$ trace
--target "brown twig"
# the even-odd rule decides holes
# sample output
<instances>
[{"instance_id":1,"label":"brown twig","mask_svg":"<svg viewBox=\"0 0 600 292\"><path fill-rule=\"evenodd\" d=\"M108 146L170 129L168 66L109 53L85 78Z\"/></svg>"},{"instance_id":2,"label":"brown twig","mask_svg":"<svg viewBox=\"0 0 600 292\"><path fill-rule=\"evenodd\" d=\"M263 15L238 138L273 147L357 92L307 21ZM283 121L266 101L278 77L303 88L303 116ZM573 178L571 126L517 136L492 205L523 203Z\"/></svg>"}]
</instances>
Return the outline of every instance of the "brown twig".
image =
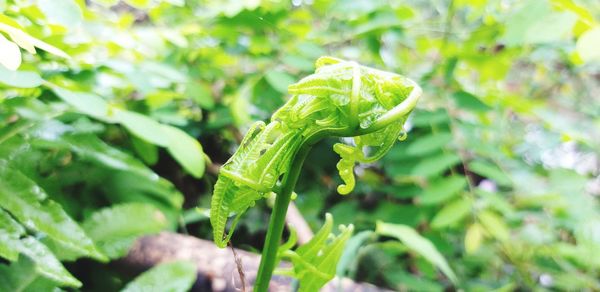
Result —
<instances>
[{"instance_id":1,"label":"brown twig","mask_svg":"<svg viewBox=\"0 0 600 292\"><path fill-rule=\"evenodd\" d=\"M240 277L242 288L241 286L241 291L246 292L246 286L245 275L243 269L242 261L241 258L237 255L236 251L233 246L233 245L230 240L228 244L231 249L236 265L239 277Z\"/></svg>"}]
</instances>

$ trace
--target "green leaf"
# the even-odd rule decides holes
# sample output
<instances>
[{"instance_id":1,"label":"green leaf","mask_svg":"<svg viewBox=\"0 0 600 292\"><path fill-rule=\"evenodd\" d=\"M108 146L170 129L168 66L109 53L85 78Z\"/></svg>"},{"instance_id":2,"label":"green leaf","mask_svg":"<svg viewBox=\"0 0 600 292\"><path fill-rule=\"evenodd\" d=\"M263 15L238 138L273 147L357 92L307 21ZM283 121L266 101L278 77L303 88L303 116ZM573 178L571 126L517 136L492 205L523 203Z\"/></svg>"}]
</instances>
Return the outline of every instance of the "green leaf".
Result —
<instances>
[{"instance_id":1,"label":"green leaf","mask_svg":"<svg viewBox=\"0 0 600 292\"><path fill-rule=\"evenodd\" d=\"M373 12L383 7L386 7L387 2L380 0L362 0L360 1L354 1L347 3L344 1L335 1L331 13L333 13L335 17L347 20L354 20Z\"/></svg>"},{"instance_id":2,"label":"green leaf","mask_svg":"<svg viewBox=\"0 0 600 292\"><path fill-rule=\"evenodd\" d=\"M27 252L30 254L38 257L25 256L19 257L18 261L11 263L10 266L0 265L0 291L21 291L25 292L48 291L55 291L56 286L60 285L76 287L80 287L81 283L71 276L58 261L50 255L43 253ZM23 240L28 240L33 238L29 237ZM21 246L26 249L25 244ZM43 249L43 245L40 247Z\"/></svg>"},{"instance_id":3,"label":"green leaf","mask_svg":"<svg viewBox=\"0 0 600 292\"><path fill-rule=\"evenodd\" d=\"M520 10L507 19L506 26L506 32L504 36L507 45L511 46L529 44L536 44L560 41L571 31L577 20L577 15L571 11L563 12L553 11L548 1L530 0L525 3Z\"/></svg>"},{"instance_id":4,"label":"green leaf","mask_svg":"<svg viewBox=\"0 0 600 292\"><path fill-rule=\"evenodd\" d=\"M0 289L0 291L21 291L32 283L36 278L38 274L63 286L80 287L81 283L66 270L60 262L46 246L31 236L28 236L20 239L16 238L9 238L7 244L15 248L18 252L26 257L21 256L7 268L0 264L0 288L12 287L10 289ZM25 270L27 274L23 274Z\"/></svg>"},{"instance_id":5,"label":"green leaf","mask_svg":"<svg viewBox=\"0 0 600 292\"><path fill-rule=\"evenodd\" d=\"M398 264L393 264L388 271L388 269L384 272L384 276L387 282L391 284L391 287L398 291L418 291L437 292L441 292L445 291L444 286L440 283L434 280L431 280L421 276L412 274L409 272L404 272L404 267Z\"/></svg>"},{"instance_id":6,"label":"green leaf","mask_svg":"<svg viewBox=\"0 0 600 292\"><path fill-rule=\"evenodd\" d=\"M502 186L511 186L512 182L510 178L498 167L495 165L483 160L477 160L469 162L468 169L482 176L494 180L498 184Z\"/></svg>"},{"instance_id":7,"label":"green leaf","mask_svg":"<svg viewBox=\"0 0 600 292\"><path fill-rule=\"evenodd\" d=\"M569 12L553 12L540 19L530 27L527 30L525 37L526 44L537 44L554 42L559 41L565 37L572 29L577 20L577 16L573 13Z\"/></svg>"},{"instance_id":8,"label":"green leaf","mask_svg":"<svg viewBox=\"0 0 600 292\"><path fill-rule=\"evenodd\" d=\"M197 269L195 265L189 262L181 261L174 261L176 262L164 263L159 265L145 272L137 277L124 288L121 292L135 292L158 291L181 292L189 291L197 276Z\"/></svg>"},{"instance_id":9,"label":"green leaf","mask_svg":"<svg viewBox=\"0 0 600 292\"><path fill-rule=\"evenodd\" d=\"M195 208L189 209L184 211L182 215L183 219L183 221L186 225L195 223L203 221L208 221L210 217L210 209L197 207Z\"/></svg>"},{"instance_id":10,"label":"green leaf","mask_svg":"<svg viewBox=\"0 0 600 292\"><path fill-rule=\"evenodd\" d=\"M377 13L374 18L369 19L369 21L363 24L357 26L352 32L352 36L357 38L364 35L368 35L377 31L395 29L393 28L401 27L402 22L394 13L388 12L390 13Z\"/></svg>"},{"instance_id":11,"label":"green leaf","mask_svg":"<svg viewBox=\"0 0 600 292\"><path fill-rule=\"evenodd\" d=\"M100 249L108 256L113 259L118 258L126 254L128 250L137 238L144 235L156 233L162 230L166 227L166 218L158 209L149 204L135 203L128 203L126 204L114 205L111 207L102 209L92 214L89 218L85 220L82 226Z\"/></svg>"},{"instance_id":12,"label":"green leaf","mask_svg":"<svg viewBox=\"0 0 600 292\"><path fill-rule=\"evenodd\" d=\"M32 45L49 53L69 60L70 56L60 49L42 41L38 39L32 37L28 35L27 41L29 41Z\"/></svg>"},{"instance_id":13,"label":"green leaf","mask_svg":"<svg viewBox=\"0 0 600 292\"><path fill-rule=\"evenodd\" d=\"M279 71L273 70L268 72L265 76L265 77L267 81L271 86L272 87L278 91L285 94L288 92L288 86L293 83L294 83L294 78L290 75L282 71Z\"/></svg>"},{"instance_id":14,"label":"green leaf","mask_svg":"<svg viewBox=\"0 0 600 292\"><path fill-rule=\"evenodd\" d=\"M32 37L23 31L23 28L19 24L10 19L5 18L1 20L8 20L6 21L1 21L6 25L0 25L0 30L4 31L9 35L13 42L17 44L20 47L24 49L28 52L32 54L36 54L36 50L34 45L31 41Z\"/></svg>"},{"instance_id":15,"label":"green leaf","mask_svg":"<svg viewBox=\"0 0 600 292\"><path fill-rule=\"evenodd\" d=\"M194 177L199 178L203 176L205 169L204 153L201 144L195 139L190 136L185 132L177 128L171 126L163 125L161 129L166 136L168 143L167 150L184 169Z\"/></svg>"},{"instance_id":16,"label":"green leaf","mask_svg":"<svg viewBox=\"0 0 600 292\"><path fill-rule=\"evenodd\" d=\"M477 251L481 245L483 238L483 228L478 223L474 223L468 227L465 236L464 242L465 250L467 254L471 254Z\"/></svg>"},{"instance_id":17,"label":"green leaf","mask_svg":"<svg viewBox=\"0 0 600 292\"><path fill-rule=\"evenodd\" d=\"M115 113L115 119L125 127L132 134L145 141L159 146L166 147L169 145L169 140L166 133L164 132L161 124L149 117L136 112L121 110L117 110Z\"/></svg>"},{"instance_id":18,"label":"green leaf","mask_svg":"<svg viewBox=\"0 0 600 292\"><path fill-rule=\"evenodd\" d=\"M249 113L248 109L250 105L250 101L252 97L254 88L256 86L257 80L254 78L249 78L238 87L236 92L231 95L229 101L228 106L234 121L235 125L239 126L244 125L251 123L252 119Z\"/></svg>"},{"instance_id":19,"label":"green leaf","mask_svg":"<svg viewBox=\"0 0 600 292\"><path fill-rule=\"evenodd\" d=\"M440 133L435 133L428 135L421 136L417 139L410 143L406 148L406 153L410 155L419 156L435 152L437 152L447 146L452 142L453 137L451 133L447 132L442 132Z\"/></svg>"},{"instance_id":20,"label":"green leaf","mask_svg":"<svg viewBox=\"0 0 600 292\"><path fill-rule=\"evenodd\" d=\"M472 209L472 200L461 198L445 206L434 217L431 222L431 227L434 229L438 229L446 227L452 225L466 217L470 213Z\"/></svg>"},{"instance_id":21,"label":"green leaf","mask_svg":"<svg viewBox=\"0 0 600 292\"><path fill-rule=\"evenodd\" d=\"M451 153L443 153L436 155L432 155L422 159L414 167L411 172L414 175L428 177L432 177L440 174L460 162L461 160L459 156L455 154Z\"/></svg>"},{"instance_id":22,"label":"green leaf","mask_svg":"<svg viewBox=\"0 0 600 292\"><path fill-rule=\"evenodd\" d=\"M346 245L337 265L336 271L336 275L341 278L347 275L348 270L350 270L351 266L357 264L359 250L366 241L373 237L374 232L369 230L365 230L351 237L346 244Z\"/></svg>"},{"instance_id":23,"label":"green leaf","mask_svg":"<svg viewBox=\"0 0 600 292\"><path fill-rule=\"evenodd\" d=\"M5 210L1 209L0 210L0 229L5 232L17 238L18 238L22 235L25 234L25 229L8 214Z\"/></svg>"},{"instance_id":24,"label":"green leaf","mask_svg":"<svg viewBox=\"0 0 600 292\"><path fill-rule=\"evenodd\" d=\"M512 46L516 46L521 45L527 42L527 36L529 28L545 17L551 13L551 8L547 1L533 0L527 0L519 10L508 18L506 22L506 28L504 36L507 45Z\"/></svg>"},{"instance_id":25,"label":"green leaf","mask_svg":"<svg viewBox=\"0 0 600 292\"><path fill-rule=\"evenodd\" d=\"M331 232L333 225L333 219L332 214L326 213L326 219L323 225L316 234L312 237L310 241L303 245L297 248L296 253L305 258L309 261L313 259L317 256L320 250L324 245L328 237Z\"/></svg>"},{"instance_id":26,"label":"green leaf","mask_svg":"<svg viewBox=\"0 0 600 292\"><path fill-rule=\"evenodd\" d=\"M48 291L61 291L61 288L58 287L61 285L56 283L56 282L49 279L41 276L37 276L26 288L23 292L27 292Z\"/></svg>"},{"instance_id":27,"label":"green leaf","mask_svg":"<svg viewBox=\"0 0 600 292\"><path fill-rule=\"evenodd\" d=\"M376 232L381 235L393 237L398 239L410 249L419 254L435 266L439 268L455 285L458 284L458 280L445 259L428 239L420 235L412 228L408 226L399 224L391 224L377 221Z\"/></svg>"},{"instance_id":28,"label":"green leaf","mask_svg":"<svg viewBox=\"0 0 600 292\"><path fill-rule=\"evenodd\" d=\"M295 252L287 251L285 255L291 258L294 268L294 272L300 283L300 292L307 291L318 291L329 281L334 278L339 260L342 255L346 241L351 237L354 227L351 225L347 227L340 225L341 234L332 238L331 231L333 224L333 219L330 213L326 213L326 221L324 225L310 241L304 245L299 247Z\"/></svg>"},{"instance_id":29,"label":"green leaf","mask_svg":"<svg viewBox=\"0 0 600 292\"><path fill-rule=\"evenodd\" d=\"M79 155L81 159L112 169L127 171L150 179L156 182L156 174L138 160L128 154L108 145L95 135L83 134L65 135L56 140L42 140L43 136L38 139L31 142L37 147L49 149L54 149L58 147L70 150Z\"/></svg>"},{"instance_id":30,"label":"green leaf","mask_svg":"<svg viewBox=\"0 0 600 292\"><path fill-rule=\"evenodd\" d=\"M69 273L47 247L32 237L27 237L20 240L22 244L20 251L34 261L36 265L35 270L41 275L63 285L75 287L80 287L81 283Z\"/></svg>"},{"instance_id":31,"label":"green leaf","mask_svg":"<svg viewBox=\"0 0 600 292\"><path fill-rule=\"evenodd\" d=\"M48 236L62 245L81 255L88 256L100 260L105 260L105 256L98 251L91 240L83 231L76 222L67 215L60 205L50 200L44 200L47 196L44 191L34 182L15 169L11 169L4 165L0 164L0 206L12 214L18 221L29 229L44 233Z\"/></svg>"},{"instance_id":32,"label":"green leaf","mask_svg":"<svg viewBox=\"0 0 600 292\"><path fill-rule=\"evenodd\" d=\"M0 84L4 84L9 86L21 88L34 88L40 86L44 81L37 72L29 71L12 71L8 69L3 66L0 66Z\"/></svg>"},{"instance_id":33,"label":"green leaf","mask_svg":"<svg viewBox=\"0 0 600 292\"><path fill-rule=\"evenodd\" d=\"M287 54L283 56L282 61L287 65L305 71L309 71L313 69L314 69L314 65L312 61L309 59L300 56Z\"/></svg>"},{"instance_id":34,"label":"green leaf","mask_svg":"<svg viewBox=\"0 0 600 292\"><path fill-rule=\"evenodd\" d=\"M148 143L143 140L133 136L131 140L133 148L137 154L141 157L146 164L151 165L155 165L158 160L158 149L155 145Z\"/></svg>"},{"instance_id":35,"label":"green leaf","mask_svg":"<svg viewBox=\"0 0 600 292\"><path fill-rule=\"evenodd\" d=\"M25 256L23 256L18 258L18 261L12 262L9 266L0 264L0 291L22 291L39 276L35 269L35 264L32 260Z\"/></svg>"},{"instance_id":36,"label":"green leaf","mask_svg":"<svg viewBox=\"0 0 600 292\"><path fill-rule=\"evenodd\" d=\"M73 29L77 27L81 23L83 19L83 15L81 10L78 4L73 0L38 0L38 6L45 15L49 22L60 25L69 29Z\"/></svg>"},{"instance_id":37,"label":"green leaf","mask_svg":"<svg viewBox=\"0 0 600 292\"><path fill-rule=\"evenodd\" d=\"M418 198L418 203L422 205L431 205L438 204L447 200L453 197L464 189L467 184L467 181L465 177L460 175L454 175L449 177L439 178L431 182L420 195Z\"/></svg>"},{"instance_id":38,"label":"green leaf","mask_svg":"<svg viewBox=\"0 0 600 292\"><path fill-rule=\"evenodd\" d=\"M576 46L577 52L582 59L586 62L600 61L600 27L596 27L587 31L578 38Z\"/></svg>"},{"instance_id":39,"label":"green leaf","mask_svg":"<svg viewBox=\"0 0 600 292\"><path fill-rule=\"evenodd\" d=\"M561 11L569 11L575 14L579 17L579 20L583 22L584 27L594 22L594 17L592 14L591 9L588 9L588 7L583 6L573 0L551 0L554 9Z\"/></svg>"},{"instance_id":40,"label":"green leaf","mask_svg":"<svg viewBox=\"0 0 600 292\"><path fill-rule=\"evenodd\" d=\"M444 123L448 123L450 118L446 110L427 111L419 110L415 110L415 114L411 116L413 124L417 127L423 127L432 125L436 125Z\"/></svg>"},{"instance_id":41,"label":"green leaf","mask_svg":"<svg viewBox=\"0 0 600 292\"><path fill-rule=\"evenodd\" d=\"M17 261L19 252L19 247L16 243L21 236L25 233L25 229L19 224L7 213L2 209L0 209L0 257L4 258L10 261Z\"/></svg>"},{"instance_id":42,"label":"green leaf","mask_svg":"<svg viewBox=\"0 0 600 292\"><path fill-rule=\"evenodd\" d=\"M485 210L478 214L478 218L481 224L487 232L497 239L501 241L507 241L510 236L510 232L508 227L502 219L501 217L490 211Z\"/></svg>"},{"instance_id":43,"label":"green leaf","mask_svg":"<svg viewBox=\"0 0 600 292\"><path fill-rule=\"evenodd\" d=\"M110 114L109 107L106 101L100 97L92 93L76 92L72 91L56 86L52 86L53 92L66 103L74 107L77 111L103 121L108 122L115 122L115 118Z\"/></svg>"},{"instance_id":44,"label":"green leaf","mask_svg":"<svg viewBox=\"0 0 600 292\"><path fill-rule=\"evenodd\" d=\"M463 109L468 110L475 112L485 112L490 110L491 108L480 100L477 96L465 91L457 91L452 96L455 100L457 106Z\"/></svg>"},{"instance_id":45,"label":"green leaf","mask_svg":"<svg viewBox=\"0 0 600 292\"><path fill-rule=\"evenodd\" d=\"M103 186L104 191L111 194L109 196L113 202L117 203L126 202L140 202L149 203L161 208L161 210L170 221L176 218L171 217L178 215L180 209L183 203L183 195L174 187L172 183L165 179L159 177L153 173L149 176L143 176L125 171L119 171L113 173L110 177L111 183Z\"/></svg>"},{"instance_id":46,"label":"green leaf","mask_svg":"<svg viewBox=\"0 0 600 292\"><path fill-rule=\"evenodd\" d=\"M161 84L166 83L168 84L173 83L188 83L188 77L182 72L176 68L165 63L149 61L148 60L140 64L140 73L144 73L145 77L150 78L150 82L158 87L163 87L157 85Z\"/></svg>"},{"instance_id":47,"label":"green leaf","mask_svg":"<svg viewBox=\"0 0 600 292\"><path fill-rule=\"evenodd\" d=\"M21 53L19 47L14 43L6 39L4 35L0 34L0 64L8 69L14 71L18 69L21 64Z\"/></svg>"},{"instance_id":48,"label":"green leaf","mask_svg":"<svg viewBox=\"0 0 600 292\"><path fill-rule=\"evenodd\" d=\"M8 21L0 21L0 31L3 31L10 35L11 39L21 47L33 54L35 53L35 46L50 53L64 58L69 58L69 56L63 51L51 45L31 36L19 28L18 23L16 27L12 25L16 24L12 20Z\"/></svg>"},{"instance_id":49,"label":"green leaf","mask_svg":"<svg viewBox=\"0 0 600 292\"><path fill-rule=\"evenodd\" d=\"M211 90L209 86L203 83L193 82L189 82L186 86L185 93L188 97L192 99L201 107L205 109L210 110L214 109L215 103L214 99L212 95Z\"/></svg>"},{"instance_id":50,"label":"green leaf","mask_svg":"<svg viewBox=\"0 0 600 292\"><path fill-rule=\"evenodd\" d=\"M145 177L155 177L156 175L139 161L127 154L105 143L97 137L92 135L68 135L61 138L67 143L67 147L79 155L84 159L95 162L106 167L127 171L141 175Z\"/></svg>"}]
</instances>

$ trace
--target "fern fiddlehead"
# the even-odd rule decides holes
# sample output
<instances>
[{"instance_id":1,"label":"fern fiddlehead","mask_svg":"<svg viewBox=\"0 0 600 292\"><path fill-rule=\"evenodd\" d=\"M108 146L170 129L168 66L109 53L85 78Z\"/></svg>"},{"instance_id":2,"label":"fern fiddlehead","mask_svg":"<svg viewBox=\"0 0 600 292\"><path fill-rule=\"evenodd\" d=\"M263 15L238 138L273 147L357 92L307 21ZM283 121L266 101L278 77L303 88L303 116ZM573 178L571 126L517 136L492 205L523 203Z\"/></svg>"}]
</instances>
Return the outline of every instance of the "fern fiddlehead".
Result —
<instances>
[{"instance_id":1,"label":"fern fiddlehead","mask_svg":"<svg viewBox=\"0 0 600 292\"><path fill-rule=\"evenodd\" d=\"M337 167L344 183L338 187L339 194L349 194L355 186L353 169L356 162L368 163L377 160L387 152L401 135L405 120L414 107L422 91L413 81L402 76L359 65L354 62L328 57L321 57L316 62L316 72L289 86L288 91L292 96L287 103L274 113L269 123L256 122L246 135L237 151L222 168L212 196L210 220L213 227L215 243L221 247L226 246L241 215L258 200L272 192L277 193L276 204L270 225L265 250L273 250L269 243L273 241L275 255L282 228L284 215L303 160L311 145L317 141L328 136L353 137L353 145L339 143L334 146L334 151L342 157ZM258 278L270 278L273 267L263 267L262 262ZM228 234L226 228L231 213L235 214ZM262 291L260 285L266 285L257 282L258 291ZM261 276L262 270L266 270L267 276Z\"/></svg>"}]
</instances>

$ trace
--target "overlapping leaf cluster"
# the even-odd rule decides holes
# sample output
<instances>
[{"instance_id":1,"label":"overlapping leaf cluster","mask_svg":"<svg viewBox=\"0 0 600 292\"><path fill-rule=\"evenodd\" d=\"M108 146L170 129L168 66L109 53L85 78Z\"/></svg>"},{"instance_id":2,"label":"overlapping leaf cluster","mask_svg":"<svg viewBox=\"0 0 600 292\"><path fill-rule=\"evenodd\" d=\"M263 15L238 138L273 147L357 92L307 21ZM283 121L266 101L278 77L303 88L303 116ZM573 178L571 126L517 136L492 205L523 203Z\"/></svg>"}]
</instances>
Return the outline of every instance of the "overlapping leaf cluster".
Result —
<instances>
[{"instance_id":1,"label":"overlapping leaf cluster","mask_svg":"<svg viewBox=\"0 0 600 292\"><path fill-rule=\"evenodd\" d=\"M131 69L130 65L117 65L118 61L88 64L85 56L96 55L98 49L107 45L88 38L91 34L82 27L90 23L106 25L105 21L89 14L84 5L75 1L63 0L31 3L7 1L0 2L0 82L0 257L4 262L0 266L0 291L47 291L57 287L81 287L82 283L62 265L85 257L103 262L123 256L139 236L175 227L180 214L184 196L170 182L160 177L148 166L157 163L160 147L164 147L188 174L200 178L204 172L204 153L198 141L179 128L149 116L148 112L133 109L126 99L117 100L118 93L111 90L98 93L90 89L102 83L101 78ZM187 82L186 78L177 73L160 80L143 81L147 95L178 82ZM154 71L170 72L163 65L144 63L147 68L154 66ZM79 46L68 46L66 39L77 34ZM123 83L132 90L141 90L141 86L135 89L128 83ZM118 69L106 70L110 65ZM116 144L132 145L125 148ZM91 71L93 76L83 77Z\"/></svg>"}]
</instances>

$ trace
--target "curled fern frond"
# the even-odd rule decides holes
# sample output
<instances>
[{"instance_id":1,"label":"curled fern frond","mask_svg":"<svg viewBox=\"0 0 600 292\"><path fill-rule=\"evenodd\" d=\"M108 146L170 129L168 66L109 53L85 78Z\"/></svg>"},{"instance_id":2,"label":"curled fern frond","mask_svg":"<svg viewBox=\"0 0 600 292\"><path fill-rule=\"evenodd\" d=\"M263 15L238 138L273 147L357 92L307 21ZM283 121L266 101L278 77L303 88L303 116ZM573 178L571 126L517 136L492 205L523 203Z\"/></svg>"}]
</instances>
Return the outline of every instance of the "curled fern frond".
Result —
<instances>
[{"instance_id":1,"label":"curled fern frond","mask_svg":"<svg viewBox=\"0 0 600 292\"><path fill-rule=\"evenodd\" d=\"M421 92L418 86L412 81L399 75L359 65L355 62L329 57L321 57L316 62L316 72L289 86L288 91L292 96L287 103L274 113L269 123L257 122L251 127L238 150L222 168L214 192L211 204L211 221L214 231L214 238L217 245L224 247L231 236L236 223L243 212L269 193L277 190L277 186L281 183L280 178L290 170L292 162L301 148L327 136L353 137L354 145L336 144L333 150L342 157L337 167L344 184L338 186L338 193L349 194L355 187L354 166L357 162L370 163L382 157L391 148L402 132L404 122L414 107ZM225 231L231 214L235 214L229 233Z\"/></svg>"},{"instance_id":2,"label":"curled fern frond","mask_svg":"<svg viewBox=\"0 0 600 292\"><path fill-rule=\"evenodd\" d=\"M337 168L341 178L345 184L338 186L337 191L343 195L348 194L354 189L355 185L354 168L357 158L362 155L356 151L360 150L356 147L340 143L336 143L333 148L336 153L340 155L341 159L337 164L336 167Z\"/></svg>"}]
</instances>

